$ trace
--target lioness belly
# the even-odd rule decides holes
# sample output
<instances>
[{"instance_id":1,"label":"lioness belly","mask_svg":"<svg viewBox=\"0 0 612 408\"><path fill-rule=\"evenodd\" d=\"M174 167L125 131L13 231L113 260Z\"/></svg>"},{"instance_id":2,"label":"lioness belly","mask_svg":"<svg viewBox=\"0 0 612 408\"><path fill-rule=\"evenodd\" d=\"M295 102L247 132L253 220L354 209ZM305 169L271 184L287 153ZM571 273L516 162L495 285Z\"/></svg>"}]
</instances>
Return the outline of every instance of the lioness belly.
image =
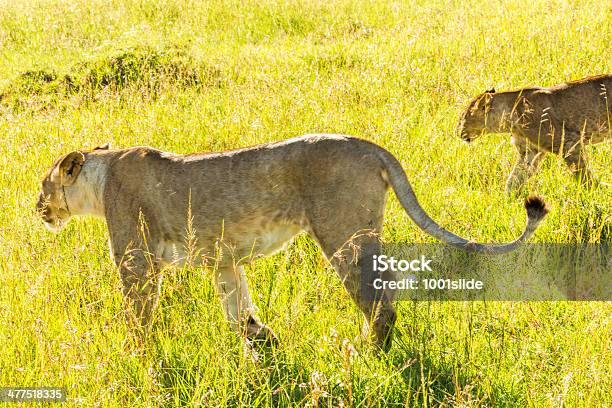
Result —
<instances>
[{"instance_id":1,"label":"lioness belly","mask_svg":"<svg viewBox=\"0 0 612 408\"><path fill-rule=\"evenodd\" d=\"M236 239L236 248L246 257L253 258L270 255L285 248L292 238L303 230L300 226L286 223L266 223L244 234L240 239Z\"/></svg>"},{"instance_id":2,"label":"lioness belly","mask_svg":"<svg viewBox=\"0 0 612 408\"><path fill-rule=\"evenodd\" d=\"M195 262L217 256L229 257L232 263L247 263L256 258L270 255L285 248L294 236L302 231L301 226L285 222L275 223L268 222L249 226L244 226L226 231L223 237L213 238L209 236L200 236L191 244L186 237L183 241L177 240L162 241L157 245L156 257L165 264L170 264L178 266L183 266L189 257L194 258ZM216 244L220 245L220 252L215 248ZM189 250L195 252L190 254Z\"/></svg>"}]
</instances>

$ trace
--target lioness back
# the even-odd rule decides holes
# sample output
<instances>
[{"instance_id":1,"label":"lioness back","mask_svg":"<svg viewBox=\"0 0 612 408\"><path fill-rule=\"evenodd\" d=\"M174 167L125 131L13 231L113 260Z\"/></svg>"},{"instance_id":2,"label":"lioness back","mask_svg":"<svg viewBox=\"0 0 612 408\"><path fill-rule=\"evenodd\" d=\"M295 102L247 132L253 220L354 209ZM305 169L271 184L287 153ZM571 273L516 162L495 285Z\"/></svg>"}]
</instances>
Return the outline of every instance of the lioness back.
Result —
<instances>
[{"instance_id":1,"label":"lioness back","mask_svg":"<svg viewBox=\"0 0 612 408\"><path fill-rule=\"evenodd\" d=\"M356 192L362 192L367 199L367 189L376 188L378 195L385 193L377 187L386 184L381 177L382 165L374 153L379 147L363 140L351 137L308 135L290 140L218 153L202 153L183 155L163 152L147 147L128 148L109 169L105 194L109 201L114 197L139 197L133 202L146 217L156 221L150 223L165 232L167 241L180 241L184 239L186 224L190 212L199 231L217 234L224 227L227 239L243 234L243 225L251 226L261 221L263 229L276 222L291 225L293 233L308 227L307 220L317 208L324 208L328 211L341 211L341 201L352 201ZM215 235L199 237L214 242ZM163 209L163 215L158 215L159 209Z\"/></svg>"},{"instance_id":2,"label":"lioness back","mask_svg":"<svg viewBox=\"0 0 612 408\"><path fill-rule=\"evenodd\" d=\"M548 108L552 110L555 118L564 123L567 128L584 133L594 133L609 132L612 108L612 75L599 75L565 83L550 87L525 93L525 97L529 100L534 109L530 116L532 121L531 126L535 127L535 121L539 121L546 112Z\"/></svg>"}]
</instances>

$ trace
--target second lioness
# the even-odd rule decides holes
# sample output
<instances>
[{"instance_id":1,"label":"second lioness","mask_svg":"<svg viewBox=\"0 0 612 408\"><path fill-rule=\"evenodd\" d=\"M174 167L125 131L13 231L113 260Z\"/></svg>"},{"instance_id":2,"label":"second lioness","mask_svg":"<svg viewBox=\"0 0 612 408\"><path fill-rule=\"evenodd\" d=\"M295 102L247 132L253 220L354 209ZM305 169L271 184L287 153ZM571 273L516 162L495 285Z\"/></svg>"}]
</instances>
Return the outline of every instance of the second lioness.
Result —
<instances>
[{"instance_id":1,"label":"second lioness","mask_svg":"<svg viewBox=\"0 0 612 408\"><path fill-rule=\"evenodd\" d=\"M104 217L108 226L113 257L119 268L127 298L133 302L137 315L147 327L158 298L161 279L159 268L165 263L183 263L189 255L185 250L185 236L191 231L191 244L199 254L215 257L218 271L217 283L227 317L234 328L239 329L252 339L270 339L275 337L272 331L256 319L242 265L262 255L268 255L278 250L300 231L306 231L317 241L340 276L346 288L368 320L379 345L388 346L392 327L395 321L395 310L388 295L375 290L372 283L375 278L361 275L357 253L378 252L387 188L391 186L405 210L420 228L438 239L471 250L510 251L531 235L546 212L543 202L536 198L527 201L528 222L524 232L514 243L498 246L472 243L445 230L432 220L420 206L400 164L388 151L374 144L351 137L328 135L311 135L285 141L220 153L180 155L145 147L111 150L105 147L87 151L74 151L58 159L44 177L38 203L40 213L48 228L59 230L74 215L92 214Z\"/></svg>"},{"instance_id":2,"label":"second lioness","mask_svg":"<svg viewBox=\"0 0 612 408\"><path fill-rule=\"evenodd\" d=\"M599 75L547 88L534 87L502 92L488 91L474 98L462 114L456 133L465 141L470 141L485 133L511 132L511 141L518 151L519 156L506 183L506 192L518 189L536 172L544 152L560 154L578 180L587 185L593 184L594 179L589 170L583 148L585 144L599 143L612 137L612 75Z\"/></svg>"}]
</instances>

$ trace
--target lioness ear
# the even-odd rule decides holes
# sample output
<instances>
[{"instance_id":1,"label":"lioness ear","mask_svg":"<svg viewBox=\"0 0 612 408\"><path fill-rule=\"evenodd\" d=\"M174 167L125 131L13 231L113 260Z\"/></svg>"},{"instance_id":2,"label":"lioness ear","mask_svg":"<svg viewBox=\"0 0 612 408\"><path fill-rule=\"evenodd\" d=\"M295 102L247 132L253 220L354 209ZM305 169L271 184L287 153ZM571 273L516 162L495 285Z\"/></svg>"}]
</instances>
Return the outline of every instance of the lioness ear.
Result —
<instances>
[{"instance_id":1,"label":"lioness ear","mask_svg":"<svg viewBox=\"0 0 612 408\"><path fill-rule=\"evenodd\" d=\"M65 156L64 158L54 171L54 176L59 177L60 184L64 186L68 186L72 185L75 181L77 177L80 172L85 161L85 157L82 153L78 151L74 151Z\"/></svg>"},{"instance_id":2,"label":"lioness ear","mask_svg":"<svg viewBox=\"0 0 612 408\"><path fill-rule=\"evenodd\" d=\"M481 98L480 97L480 96L473 100L470 107L470 111L471 113L475 113L478 110Z\"/></svg>"},{"instance_id":3,"label":"lioness ear","mask_svg":"<svg viewBox=\"0 0 612 408\"><path fill-rule=\"evenodd\" d=\"M527 98L524 97L520 99L522 99L522 103L519 104L518 109L518 110L521 114L522 115L526 115L532 113L534 110L532 106L532 105Z\"/></svg>"},{"instance_id":4,"label":"lioness ear","mask_svg":"<svg viewBox=\"0 0 612 408\"><path fill-rule=\"evenodd\" d=\"M92 150L109 150L110 148L110 142L109 144L108 142L104 144L96 147Z\"/></svg>"},{"instance_id":5,"label":"lioness ear","mask_svg":"<svg viewBox=\"0 0 612 408\"><path fill-rule=\"evenodd\" d=\"M472 107L471 108L471 113L475 113L481 109L486 109L486 106L489 101L491 97L489 94L485 93L480 95L479 95L475 101L474 102Z\"/></svg>"}]
</instances>

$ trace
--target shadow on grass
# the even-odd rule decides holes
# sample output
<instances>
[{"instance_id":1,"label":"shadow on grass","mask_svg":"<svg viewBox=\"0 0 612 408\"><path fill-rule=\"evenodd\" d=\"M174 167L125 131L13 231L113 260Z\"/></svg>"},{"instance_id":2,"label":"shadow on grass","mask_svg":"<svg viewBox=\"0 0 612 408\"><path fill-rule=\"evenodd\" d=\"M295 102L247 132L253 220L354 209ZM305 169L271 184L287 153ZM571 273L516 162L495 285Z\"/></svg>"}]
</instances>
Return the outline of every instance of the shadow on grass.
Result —
<instances>
[{"instance_id":1,"label":"shadow on grass","mask_svg":"<svg viewBox=\"0 0 612 408\"><path fill-rule=\"evenodd\" d=\"M314 405L323 406L383 407L388 406L463 406L468 407L481 406L510 407L520 405L524 398L516 390L503 388L491 384L484 389L478 373L468 373L457 363L437 363L415 343L405 342L399 332L391 352L387 354L368 351L355 358L353 369L348 378L342 368L330 369L326 375L303 363L296 362L280 347L260 352L256 361L245 359L239 339L224 355L229 358L217 372L223 375L212 379L209 364L220 364L191 358L183 353L164 355L158 368L159 392L166 396L164 406L192 406L199 403L203 406L227 406L276 407Z\"/></svg>"},{"instance_id":2,"label":"shadow on grass","mask_svg":"<svg viewBox=\"0 0 612 408\"><path fill-rule=\"evenodd\" d=\"M483 406L506 407L513 407L522 405L523 397L514 389L503 388L494 384L482 385L482 373L473 369L469 370L455 360L440 362L440 351L428 349L426 338L413 339L398 330L388 362L388 367L394 370L392 382L385 393L384 404L373 406L417 406L478 407ZM356 406L371 406L366 404Z\"/></svg>"},{"instance_id":3,"label":"shadow on grass","mask_svg":"<svg viewBox=\"0 0 612 408\"><path fill-rule=\"evenodd\" d=\"M163 357L157 378L160 383L160 391L167 396L165 406L192 406L199 404L203 406L226 406L230 407L245 406L253 407L282 406L293 406L303 403L307 397L308 391L304 385L308 383L310 376L309 372L298 365L289 363L286 354L279 349L269 349L264 352L257 352L257 361L240 354L241 345L232 348L235 353L228 353L231 360L224 363L234 374L226 374L225 378L204 378L209 370L205 367L195 364L183 354L167 355ZM202 387L199 385L203 380L214 385Z\"/></svg>"},{"instance_id":4,"label":"shadow on grass","mask_svg":"<svg viewBox=\"0 0 612 408\"><path fill-rule=\"evenodd\" d=\"M465 365L456 357L445 358L441 351L433 348L431 338L435 334L431 324L411 319L409 311L399 306L400 317L391 351L386 354L366 347L360 352L347 357L344 340L300 343L300 351L290 350L282 340L278 347L255 349L257 356L245 352L243 339L219 327L216 323L204 324L205 321L217 321L222 317L209 315L210 310L197 307L196 299L213 302L215 297L212 285L191 285L199 290L195 294L177 285L180 296L175 299L171 294L166 299L167 303L180 305L180 313L203 323L182 332L173 327L173 317L168 313L161 323L164 329L151 339L147 360L155 362L152 375L156 383L155 392L162 406L247 406L251 407L322 406L382 407L387 406L492 406L499 407L523 405L524 396L517 389L497 381L483 381L483 374L468 361ZM459 355L461 344L452 347Z\"/></svg>"}]
</instances>

